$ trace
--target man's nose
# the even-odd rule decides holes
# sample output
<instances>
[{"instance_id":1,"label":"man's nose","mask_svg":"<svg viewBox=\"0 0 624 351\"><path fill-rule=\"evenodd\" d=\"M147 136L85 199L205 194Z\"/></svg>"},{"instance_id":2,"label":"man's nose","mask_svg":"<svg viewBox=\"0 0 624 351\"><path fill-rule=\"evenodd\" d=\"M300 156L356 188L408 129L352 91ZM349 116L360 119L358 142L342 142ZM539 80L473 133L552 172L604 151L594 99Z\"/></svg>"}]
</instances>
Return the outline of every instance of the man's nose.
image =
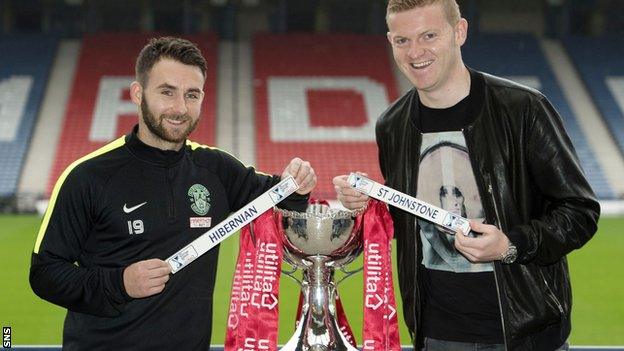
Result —
<instances>
[{"instance_id":1,"label":"man's nose","mask_svg":"<svg viewBox=\"0 0 624 351\"><path fill-rule=\"evenodd\" d=\"M424 50L424 48L420 45L414 41L412 41L409 46L407 53L407 54L410 59L415 59L419 57L423 54Z\"/></svg>"},{"instance_id":2,"label":"man's nose","mask_svg":"<svg viewBox=\"0 0 624 351\"><path fill-rule=\"evenodd\" d=\"M188 111L187 104L186 106L186 101L183 94L181 94L176 96L176 97L172 103L171 108L172 113L179 115L183 115L187 113Z\"/></svg>"}]
</instances>

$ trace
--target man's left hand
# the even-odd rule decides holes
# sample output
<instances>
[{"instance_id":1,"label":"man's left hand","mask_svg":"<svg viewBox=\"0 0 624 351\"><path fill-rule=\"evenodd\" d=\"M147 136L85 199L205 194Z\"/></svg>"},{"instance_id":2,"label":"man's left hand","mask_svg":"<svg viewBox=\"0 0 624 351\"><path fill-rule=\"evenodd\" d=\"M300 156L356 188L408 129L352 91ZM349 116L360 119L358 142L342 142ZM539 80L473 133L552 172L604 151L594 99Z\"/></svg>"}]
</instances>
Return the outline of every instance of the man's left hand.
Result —
<instances>
[{"instance_id":1,"label":"man's left hand","mask_svg":"<svg viewBox=\"0 0 624 351\"><path fill-rule=\"evenodd\" d=\"M501 254L506 251L510 243L508 237L494 225L486 224L477 221L469 220L472 231L480 234L473 238L465 235L458 231L455 236L455 248L459 251L471 262L489 262L501 259Z\"/></svg>"},{"instance_id":2,"label":"man's left hand","mask_svg":"<svg viewBox=\"0 0 624 351\"><path fill-rule=\"evenodd\" d=\"M299 186L297 193L303 195L308 194L315 187L317 180L315 173L309 162L301 160L300 158L293 158L283 172L281 178L283 179L289 176L293 176Z\"/></svg>"}]
</instances>

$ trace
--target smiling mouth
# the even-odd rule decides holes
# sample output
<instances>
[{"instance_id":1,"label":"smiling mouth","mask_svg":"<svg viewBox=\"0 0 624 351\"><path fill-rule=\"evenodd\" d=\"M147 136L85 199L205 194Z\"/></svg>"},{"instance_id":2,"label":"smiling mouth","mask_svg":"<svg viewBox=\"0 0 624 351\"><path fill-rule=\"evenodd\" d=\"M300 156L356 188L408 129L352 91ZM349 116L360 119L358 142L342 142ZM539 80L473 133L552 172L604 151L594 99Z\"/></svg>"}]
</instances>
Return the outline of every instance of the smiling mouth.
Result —
<instances>
[{"instance_id":1,"label":"smiling mouth","mask_svg":"<svg viewBox=\"0 0 624 351\"><path fill-rule=\"evenodd\" d=\"M171 124L176 125L181 125L185 123L186 123L187 120L185 119L173 119L165 118L166 121Z\"/></svg>"},{"instance_id":2,"label":"smiling mouth","mask_svg":"<svg viewBox=\"0 0 624 351\"><path fill-rule=\"evenodd\" d=\"M426 61L418 63L410 63L410 66L415 69L423 69L427 67L433 63L435 61L431 60L427 60L429 61Z\"/></svg>"}]
</instances>

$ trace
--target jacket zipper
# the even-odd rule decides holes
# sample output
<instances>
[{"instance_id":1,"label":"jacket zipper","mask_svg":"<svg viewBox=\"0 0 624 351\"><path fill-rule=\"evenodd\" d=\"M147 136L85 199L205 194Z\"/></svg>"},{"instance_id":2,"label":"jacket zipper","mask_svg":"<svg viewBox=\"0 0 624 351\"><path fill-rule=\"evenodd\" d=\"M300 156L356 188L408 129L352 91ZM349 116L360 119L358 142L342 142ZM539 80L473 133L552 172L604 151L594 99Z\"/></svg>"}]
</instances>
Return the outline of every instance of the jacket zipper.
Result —
<instances>
[{"instance_id":1,"label":"jacket zipper","mask_svg":"<svg viewBox=\"0 0 624 351\"><path fill-rule=\"evenodd\" d=\"M493 187L491 183L491 181L488 176L488 191L490 195L494 208L496 219L496 223L494 223L500 230L500 226L499 223L500 217L497 204L494 197L493 191Z\"/></svg>"},{"instance_id":2,"label":"jacket zipper","mask_svg":"<svg viewBox=\"0 0 624 351\"><path fill-rule=\"evenodd\" d=\"M507 351L507 340L505 324L504 320L502 303L501 294L498 281L497 274L496 264L497 263L493 262L494 267L493 271L494 273L495 283L497 291L497 295L499 304L499 310L501 319L505 349ZM490 196L494 208L496 219L494 224L500 231L500 218L497 205L494 196L493 191L493 187L491 181L488 176L487 180L488 184L488 192Z\"/></svg>"},{"instance_id":3,"label":"jacket zipper","mask_svg":"<svg viewBox=\"0 0 624 351\"><path fill-rule=\"evenodd\" d=\"M414 239L414 263L415 267L414 276L415 287L414 306L414 335L420 332L421 324L422 306L420 306L421 296L418 280L419 278L418 273L419 267L418 242L420 235L418 227L418 219L414 217L413 221L415 238ZM417 188L419 171L416 167L414 179L417 181L407 184L407 189L415 198L418 190ZM419 133L419 138L415 146L416 153L420 156L420 151L422 144L423 133ZM419 305L418 311L416 311L416 306ZM414 339L418 341L418 338Z\"/></svg>"},{"instance_id":4,"label":"jacket zipper","mask_svg":"<svg viewBox=\"0 0 624 351\"><path fill-rule=\"evenodd\" d=\"M560 319L562 319L564 314L564 312L563 308L561 304L554 293L551 289L542 271L540 270L539 269L540 275L545 285L548 292L549 297L553 300L557 307L559 311L560 315Z\"/></svg>"},{"instance_id":5,"label":"jacket zipper","mask_svg":"<svg viewBox=\"0 0 624 351\"><path fill-rule=\"evenodd\" d=\"M504 349L508 350L507 336L503 311L502 301L498 278L497 275L497 266L496 262L493 262L493 270L499 305L499 309L501 320L504 344ZM487 191L494 208L495 219L493 224L500 230L500 219L495 199L493 193L493 188L489 176L485 174L481 174L482 177L487 179ZM468 150L468 154L474 173L479 170L470 150L470 138L463 127L461 131L466 141L466 147ZM482 190L484 186L481 179L475 173L475 179L480 190Z\"/></svg>"}]
</instances>

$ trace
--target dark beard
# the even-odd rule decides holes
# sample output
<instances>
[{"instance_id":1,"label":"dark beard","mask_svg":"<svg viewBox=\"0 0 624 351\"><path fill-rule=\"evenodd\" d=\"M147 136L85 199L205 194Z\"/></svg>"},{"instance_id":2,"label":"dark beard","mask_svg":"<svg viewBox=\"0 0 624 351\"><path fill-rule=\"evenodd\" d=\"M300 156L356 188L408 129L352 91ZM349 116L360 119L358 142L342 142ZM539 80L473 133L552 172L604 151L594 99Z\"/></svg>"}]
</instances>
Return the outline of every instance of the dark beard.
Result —
<instances>
[{"instance_id":1,"label":"dark beard","mask_svg":"<svg viewBox=\"0 0 624 351\"><path fill-rule=\"evenodd\" d=\"M187 129L182 133L178 135L173 135L166 130L163 125L163 119L167 118L168 119L185 121L183 120L192 121L191 117L187 114L183 115L161 115L158 120L150 111L146 99L145 95L142 96L141 107L142 117L145 124L151 133L163 140L173 143L179 143L184 142L190 133L195 129L199 119L196 120L190 123Z\"/></svg>"}]
</instances>

